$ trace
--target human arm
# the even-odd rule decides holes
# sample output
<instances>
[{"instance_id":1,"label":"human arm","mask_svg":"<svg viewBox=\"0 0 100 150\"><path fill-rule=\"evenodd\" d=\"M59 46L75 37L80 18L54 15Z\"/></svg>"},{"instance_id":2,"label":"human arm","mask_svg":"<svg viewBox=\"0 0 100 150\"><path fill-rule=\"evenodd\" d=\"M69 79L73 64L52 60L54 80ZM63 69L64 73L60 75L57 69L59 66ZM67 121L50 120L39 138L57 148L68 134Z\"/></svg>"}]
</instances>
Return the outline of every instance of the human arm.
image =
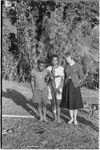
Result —
<instances>
[{"instance_id":1,"label":"human arm","mask_svg":"<svg viewBox=\"0 0 100 150\"><path fill-rule=\"evenodd\" d=\"M67 83L70 78L71 80L71 68L70 70L68 66L66 66L64 70L65 77L64 84L65 86L66 84Z\"/></svg>"},{"instance_id":2,"label":"human arm","mask_svg":"<svg viewBox=\"0 0 100 150\"><path fill-rule=\"evenodd\" d=\"M49 70L49 74L50 80L48 81L51 81L51 87L52 85L53 89L56 89L55 82L55 71L52 66L48 66L50 67L47 67L48 72Z\"/></svg>"},{"instance_id":3,"label":"human arm","mask_svg":"<svg viewBox=\"0 0 100 150\"><path fill-rule=\"evenodd\" d=\"M79 65L78 70L79 80L80 84L84 79L84 76L82 67L83 66Z\"/></svg>"},{"instance_id":4,"label":"human arm","mask_svg":"<svg viewBox=\"0 0 100 150\"><path fill-rule=\"evenodd\" d=\"M49 83L51 79L51 75L49 71L47 69L47 72L45 78L45 82L48 83Z\"/></svg>"},{"instance_id":5,"label":"human arm","mask_svg":"<svg viewBox=\"0 0 100 150\"><path fill-rule=\"evenodd\" d=\"M66 80L71 79L72 75L72 69L68 64L65 68Z\"/></svg>"}]
</instances>

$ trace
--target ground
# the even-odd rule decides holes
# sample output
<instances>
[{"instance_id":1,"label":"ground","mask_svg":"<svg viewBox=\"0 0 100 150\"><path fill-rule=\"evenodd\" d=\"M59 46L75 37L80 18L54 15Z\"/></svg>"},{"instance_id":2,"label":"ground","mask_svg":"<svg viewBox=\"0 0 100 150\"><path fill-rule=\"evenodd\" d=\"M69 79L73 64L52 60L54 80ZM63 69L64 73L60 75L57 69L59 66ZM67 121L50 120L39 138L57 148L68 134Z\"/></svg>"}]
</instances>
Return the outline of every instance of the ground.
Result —
<instances>
[{"instance_id":1,"label":"ground","mask_svg":"<svg viewBox=\"0 0 100 150\"><path fill-rule=\"evenodd\" d=\"M53 120L53 115L50 108L50 104L48 104L47 118L49 122L47 123L38 121L39 114L36 105L31 103L32 94L31 89L29 84L24 84L8 81L4 81L3 79L2 85L3 83L2 94L2 148L5 149L9 148L9 149L13 148L14 149L47 149L59 149L57 148L66 149L98 149L99 123L99 113L97 110L92 117L89 117L89 113L82 110L81 109L78 113L78 122L79 122L77 126L73 125L68 125L69 115L68 110L62 109L61 112L61 116L62 122L58 123ZM88 101L88 103L98 104L98 91L91 90L84 88L81 89L82 93L83 101ZM34 118L31 117L34 116Z\"/></svg>"}]
</instances>

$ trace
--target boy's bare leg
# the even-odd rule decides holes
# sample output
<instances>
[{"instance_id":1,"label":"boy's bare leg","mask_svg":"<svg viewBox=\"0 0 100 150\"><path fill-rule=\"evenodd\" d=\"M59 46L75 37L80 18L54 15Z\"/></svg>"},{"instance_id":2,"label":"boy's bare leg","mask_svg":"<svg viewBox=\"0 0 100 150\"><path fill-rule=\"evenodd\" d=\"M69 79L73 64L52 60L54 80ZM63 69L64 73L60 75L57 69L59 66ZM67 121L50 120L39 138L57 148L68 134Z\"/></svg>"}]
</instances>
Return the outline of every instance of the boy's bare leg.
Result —
<instances>
[{"instance_id":1,"label":"boy's bare leg","mask_svg":"<svg viewBox=\"0 0 100 150\"><path fill-rule=\"evenodd\" d=\"M57 100L57 116L58 122L61 122L60 114L61 112L60 106L61 100Z\"/></svg>"},{"instance_id":2,"label":"boy's bare leg","mask_svg":"<svg viewBox=\"0 0 100 150\"><path fill-rule=\"evenodd\" d=\"M34 80L31 80L31 88L33 95L34 95ZM33 99L34 96L31 98Z\"/></svg>"},{"instance_id":3,"label":"boy's bare leg","mask_svg":"<svg viewBox=\"0 0 100 150\"><path fill-rule=\"evenodd\" d=\"M55 101L53 98L51 101L51 108L54 114L54 119L57 120L56 110L56 106Z\"/></svg>"},{"instance_id":4,"label":"boy's bare leg","mask_svg":"<svg viewBox=\"0 0 100 150\"><path fill-rule=\"evenodd\" d=\"M57 99L55 97L53 100L53 111L55 120L57 120Z\"/></svg>"},{"instance_id":5,"label":"boy's bare leg","mask_svg":"<svg viewBox=\"0 0 100 150\"><path fill-rule=\"evenodd\" d=\"M54 108L52 107L54 107L53 100L54 99L49 100L51 101L51 110L52 112Z\"/></svg>"},{"instance_id":6,"label":"boy's bare leg","mask_svg":"<svg viewBox=\"0 0 100 150\"><path fill-rule=\"evenodd\" d=\"M55 120L57 120L57 104L54 104L54 109L53 109Z\"/></svg>"},{"instance_id":7,"label":"boy's bare leg","mask_svg":"<svg viewBox=\"0 0 100 150\"><path fill-rule=\"evenodd\" d=\"M53 112L53 115L54 115L54 103L53 99L49 100L51 101L51 112ZM54 116L52 116L54 117L56 116Z\"/></svg>"},{"instance_id":8,"label":"boy's bare leg","mask_svg":"<svg viewBox=\"0 0 100 150\"><path fill-rule=\"evenodd\" d=\"M41 102L38 106L38 108L40 116L40 121L43 121L42 108L42 104Z\"/></svg>"},{"instance_id":9,"label":"boy's bare leg","mask_svg":"<svg viewBox=\"0 0 100 150\"><path fill-rule=\"evenodd\" d=\"M46 106L47 105L43 104L43 112L44 118L43 116L44 121L47 121L45 122L49 121L46 119Z\"/></svg>"}]
</instances>

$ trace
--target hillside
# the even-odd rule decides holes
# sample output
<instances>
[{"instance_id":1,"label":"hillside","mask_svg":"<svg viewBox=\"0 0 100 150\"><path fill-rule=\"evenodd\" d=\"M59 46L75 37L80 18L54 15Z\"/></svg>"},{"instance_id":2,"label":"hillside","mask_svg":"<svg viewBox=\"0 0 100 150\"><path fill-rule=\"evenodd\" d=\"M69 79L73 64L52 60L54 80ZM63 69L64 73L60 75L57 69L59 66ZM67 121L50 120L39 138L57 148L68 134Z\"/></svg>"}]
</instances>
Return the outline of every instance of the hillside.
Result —
<instances>
[{"instance_id":1,"label":"hillside","mask_svg":"<svg viewBox=\"0 0 100 150\"><path fill-rule=\"evenodd\" d=\"M98 147L98 137L99 131L98 133L99 128L98 111L94 113L95 114L91 117L90 118L88 112L85 112L81 110L78 113L78 122L79 122L78 126L70 125L67 124L69 117L68 111L66 110L62 110L61 117L62 121L60 124L54 121L53 122L53 117L50 108L50 104L48 104L47 118L49 122L47 123L38 121L38 117L39 115L36 106L31 104L31 100L32 94L29 84L21 84L21 83L5 81L3 79L2 96L2 112L3 116L2 121L2 134L3 132L2 140L2 144L3 148L14 148L12 149L20 148L18 149L38 148L42 149L43 148L49 148L55 149L53 148L58 148L75 149L73 148L79 149L83 148L84 149L97 149ZM88 101L89 103L93 103L98 104L98 91L89 90L85 88L82 88L82 91L83 101ZM12 117L9 115L20 116L34 116L34 118L28 118ZM8 129L12 132L5 133L4 131Z\"/></svg>"}]
</instances>

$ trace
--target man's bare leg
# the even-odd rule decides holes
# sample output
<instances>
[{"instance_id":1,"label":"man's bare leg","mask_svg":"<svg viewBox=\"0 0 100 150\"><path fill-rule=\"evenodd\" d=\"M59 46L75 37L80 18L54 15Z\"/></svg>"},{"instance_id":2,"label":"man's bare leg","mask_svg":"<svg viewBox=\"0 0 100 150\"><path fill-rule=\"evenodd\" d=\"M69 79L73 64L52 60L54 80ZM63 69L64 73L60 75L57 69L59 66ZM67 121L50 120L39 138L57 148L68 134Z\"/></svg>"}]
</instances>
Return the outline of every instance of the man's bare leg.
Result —
<instances>
[{"instance_id":1,"label":"man's bare leg","mask_svg":"<svg viewBox=\"0 0 100 150\"><path fill-rule=\"evenodd\" d=\"M42 109L42 105L41 102L38 106L38 108L40 116L40 121L43 121Z\"/></svg>"},{"instance_id":2,"label":"man's bare leg","mask_svg":"<svg viewBox=\"0 0 100 150\"><path fill-rule=\"evenodd\" d=\"M43 119L45 122L49 122L48 121L46 118L46 106L47 105L43 104Z\"/></svg>"},{"instance_id":3,"label":"man's bare leg","mask_svg":"<svg viewBox=\"0 0 100 150\"><path fill-rule=\"evenodd\" d=\"M57 107L55 103L54 106L54 111L53 109L55 120L57 120Z\"/></svg>"},{"instance_id":4,"label":"man's bare leg","mask_svg":"<svg viewBox=\"0 0 100 150\"><path fill-rule=\"evenodd\" d=\"M60 114L61 112L60 106L61 100L57 100L57 116L58 122L61 122Z\"/></svg>"},{"instance_id":5,"label":"man's bare leg","mask_svg":"<svg viewBox=\"0 0 100 150\"><path fill-rule=\"evenodd\" d=\"M31 88L33 95L32 100L34 96L34 80L31 80Z\"/></svg>"}]
</instances>

